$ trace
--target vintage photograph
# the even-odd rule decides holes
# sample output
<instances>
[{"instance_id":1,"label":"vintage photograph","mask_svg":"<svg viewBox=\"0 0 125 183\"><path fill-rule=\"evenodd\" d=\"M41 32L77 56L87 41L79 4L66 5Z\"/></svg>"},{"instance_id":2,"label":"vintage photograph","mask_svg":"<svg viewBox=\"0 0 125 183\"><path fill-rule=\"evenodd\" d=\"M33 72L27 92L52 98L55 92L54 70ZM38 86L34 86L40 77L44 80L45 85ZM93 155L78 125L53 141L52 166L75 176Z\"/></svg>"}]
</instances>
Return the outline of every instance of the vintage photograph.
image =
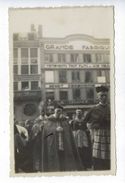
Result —
<instances>
[{"instance_id":1,"label":"vintage photograph","mask_svg":"<svg viewBox=\"0 0 125 183\"><path fill-rule=\"evenodd\" d=\"M40 173L53 172L98 172L100 175L104 173L111 174L115 173L114 169L115 161L115 139L114 130L115 126L114 107L114 56L113 54L114 44L113 40L114 36L113 7L100 6L94 7L71 7L49 8L29 8L24 9L14 8L9 8L9 30L10 52L10 92L11 104L10 108L11 118L10 122L11 130L11 169L14 174Z\"/></svg>"}]
</instances>

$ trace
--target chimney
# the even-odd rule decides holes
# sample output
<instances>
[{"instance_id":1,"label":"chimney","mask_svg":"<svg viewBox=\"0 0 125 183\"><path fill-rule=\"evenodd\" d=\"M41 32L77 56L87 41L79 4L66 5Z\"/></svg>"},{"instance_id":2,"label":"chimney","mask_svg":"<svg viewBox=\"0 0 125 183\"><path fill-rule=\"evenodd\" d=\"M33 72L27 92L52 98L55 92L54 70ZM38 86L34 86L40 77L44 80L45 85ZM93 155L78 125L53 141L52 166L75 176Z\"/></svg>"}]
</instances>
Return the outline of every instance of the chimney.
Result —
<instances>
[{"instance_id":1,"label":"chimney","mask_svg":"<svg viewBox=\"0 0 125 183\"><path fill-rule=\"evenodd\" d=\"M38 37L41 38L42 36L42 25L38 25Z\"/></svg>"}]
</instances>

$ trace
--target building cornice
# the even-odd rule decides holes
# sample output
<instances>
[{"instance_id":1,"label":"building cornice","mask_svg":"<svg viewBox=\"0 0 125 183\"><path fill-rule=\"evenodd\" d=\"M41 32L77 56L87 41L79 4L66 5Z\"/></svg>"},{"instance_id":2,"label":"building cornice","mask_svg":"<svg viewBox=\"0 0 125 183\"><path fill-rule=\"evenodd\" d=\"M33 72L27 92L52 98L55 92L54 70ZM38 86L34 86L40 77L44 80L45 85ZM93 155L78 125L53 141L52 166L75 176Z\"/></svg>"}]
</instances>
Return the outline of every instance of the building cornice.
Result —
<instances>
[{"instance_id":1,"label":"building cornice","mask_svg":"<svg viewBox=\"0 0 125 183\"><path fill-rule=\"evenodd\" d=\"M105 39L103 38L95 38L95 37L83 34L72 34L65 37L61 38L55 38L51 37L43 38L40 40L43 41L45 43L65 43L71 41L82 40L90 42L94 44L110 44L110 39L106 38Z\"/></svg>"},{"instance_id":2,"label":"building cornice","mask_svg":"<svg viewBox=\"0 0 125 183\"><path fill-rule=\"evenodd\" d=\"M71 41L79 41L77 40L83 41L92 42L90 43L96 44L109 45L110 43L110 39L106 38L96 38L92 36L83 34L73 34L69 35L65 37L60 38L54 37L47 37L37 38L37 40L22 40L14 41L14 47L16 46L20 46L22 43L23 45L26 44L26 46L33 45L35 45L37 47L39 46L39 42L41 42L49 44L57 43L58 44L62 44L67 43Z\"/></svg>"}]
</instances>

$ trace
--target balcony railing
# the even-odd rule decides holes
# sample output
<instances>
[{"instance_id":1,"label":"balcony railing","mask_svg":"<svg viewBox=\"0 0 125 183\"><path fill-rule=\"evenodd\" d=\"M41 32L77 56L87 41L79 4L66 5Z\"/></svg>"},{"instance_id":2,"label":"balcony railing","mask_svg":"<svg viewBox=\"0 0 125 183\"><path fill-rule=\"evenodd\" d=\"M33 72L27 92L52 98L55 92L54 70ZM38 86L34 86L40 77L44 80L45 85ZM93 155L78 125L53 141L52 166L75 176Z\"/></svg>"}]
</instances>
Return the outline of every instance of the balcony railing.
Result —
<instances>
[{"instance_id":1,"label":"balcony railing","mask_svg":"<svg viewBox=\"0 0 125 183\"><path fill-rule=\"evenodd\" d=\"M18 101L33 100L40 100L41 98L41 90L31 90L33 91L30 90L28 91L15 91L14 94L14 100Z\"/></svg>"},{"instance_id":2,"label":"balcony railing","mask_svg":"<svg viewBox=\"0 0 125 183\"><path fill-rule=\"evenodd\" d=\"M67 105L92 105L97 103L97 101L93 99L88 99L86 100L69 100L55 101L55 100L51 102L52 103L48 105L53 106L54 106L54 104L58 103L64 106Z\"/></svg>"}]
</instances>

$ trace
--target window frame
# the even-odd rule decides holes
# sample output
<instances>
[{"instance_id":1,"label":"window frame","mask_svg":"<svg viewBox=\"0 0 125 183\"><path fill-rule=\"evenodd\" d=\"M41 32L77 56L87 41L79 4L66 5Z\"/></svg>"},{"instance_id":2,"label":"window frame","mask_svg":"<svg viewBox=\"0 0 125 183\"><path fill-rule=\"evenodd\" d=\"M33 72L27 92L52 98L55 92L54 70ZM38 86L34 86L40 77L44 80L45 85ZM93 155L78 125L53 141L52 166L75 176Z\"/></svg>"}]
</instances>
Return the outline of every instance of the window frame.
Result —
<instances>
[{"instance_id":1,"label":"window frame","mask_svg":"<svg viewBox=\"0 0 125 183\"><path fill-rule=\"evenodd\" d=\"M21 65L21 73L23 75L29 75L29 70L29 65ZM24 70L22 69L23 67L27 67L27 71L28 71L27 73L23 73L22 71Z\"/></svg>"},{"instance_id":2,"label":"window frame","mask_svg":"<svg viewBox=\"0 0 125 183\"><path fill-rule=\"evenodd\" d=\"M59 76L59 81L60 83L67 83L67 71L66 70L59 70L59 73L58 74L59 74L58 76ZM61 79L61 77L65 78L65 79ZM63 72L64 72L64 73ZM62 73L63 73L63 74Z\"/></svg>"}]
</instances>

